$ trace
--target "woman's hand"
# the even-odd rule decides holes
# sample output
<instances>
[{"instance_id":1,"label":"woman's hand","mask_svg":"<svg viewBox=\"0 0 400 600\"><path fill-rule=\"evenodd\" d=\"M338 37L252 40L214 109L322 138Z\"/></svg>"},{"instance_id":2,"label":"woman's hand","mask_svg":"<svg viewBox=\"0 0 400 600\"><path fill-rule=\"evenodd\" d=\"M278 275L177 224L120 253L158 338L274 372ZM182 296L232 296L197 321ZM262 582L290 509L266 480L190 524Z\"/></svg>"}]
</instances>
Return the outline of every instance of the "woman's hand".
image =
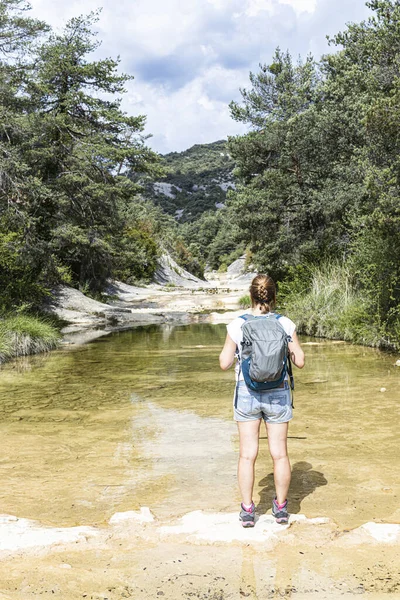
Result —
<instances>
[{"instance_id":1,"label":"woman's hand","mask_svg":"<svg viewBox=\"0 0 400 600\"><path fill-rule=\"evenodd\" d=\"M234 361L236 350L236 344L231 338L228 333L227 334L224 346L220 354L219 359L219 363L222 370L226 370L230 368Z\"/></svg>"},{"instance_id":2,"label":"woman's hand","mask_svg":"<svg viewBox=\"0 0 400 600\"><path fill-rule=\"evenodd\" d=\"M299 368L303 368L305 363L305 358L304 353L300 345L296 332L294 332L292 336L292 341L288 345L291 360L295 366Z\"/></svg>"}]
</instances>

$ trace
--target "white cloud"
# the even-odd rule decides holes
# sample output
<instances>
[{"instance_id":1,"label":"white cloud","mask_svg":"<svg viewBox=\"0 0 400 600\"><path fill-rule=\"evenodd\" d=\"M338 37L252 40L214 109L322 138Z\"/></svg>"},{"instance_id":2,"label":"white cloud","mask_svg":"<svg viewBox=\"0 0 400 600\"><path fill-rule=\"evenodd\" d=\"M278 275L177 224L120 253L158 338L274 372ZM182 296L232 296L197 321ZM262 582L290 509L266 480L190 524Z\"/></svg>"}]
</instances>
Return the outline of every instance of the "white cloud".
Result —
<instances>
[{"instance_id":1,"label":"white cloud","mask_svg":"<svg viewBox=\"0 0 400 600\"><path fill-rule=\"evenodd\" d=\"M317 5L317 0L278 0L282 4L288 4L292 6L297 13L308 12L314 12Z\"/></svg>"},{"instance_id":2,"label":"white cloud","mask_svg":"<svg viewBox=\"0 0 400 600\"><path fill-rule=\"evenodd\" d=\"M166 92L161 86L155 87L146 83L140 85L141 94L133 102L131 93L129 96L129 107L125 101L124 106L127 112L142 113L147 114L147 130L153 133L153 138L149 140L149 144L161 153L185 149L196 143L209 143L226 137L244 132L244 127L232 121L227 103L223 101L214 99L209 95L206 86L207 78L199 77L174 92ZM135 87L134 81L130 86ZM152 98L151 103L146 100Z\"/></svg>"},{"instance_id":3,"label":"white cloud","mask_svg":"<svg viewBox=\"0 0 400 600\"><path fill-rule=\"evenodd\" d=\"M69 18L95 10L102 4L103 8L98 25L99 37L104 41L97 53L101 56L121 56L121 69L135 75L135 80L128 85L128 94L123 104L128 113L147 115L147 131L155 135L148 143L157 150L163 152L183 149L195 143L208 142L241 132L244 128L229 117L228 101L240 98L239 87L247 87L249 70L256 71L260 62L268 62L276 46L290 50L294 56L312 51L317 55L327 50L325 35L343 29L346 21L361 18L367 13L362 0L245 0L139 0L127 0L71 0L65 3L58 0L31 0L34 16L42 18L58 28Z\"/></svg>"}]
</instances>

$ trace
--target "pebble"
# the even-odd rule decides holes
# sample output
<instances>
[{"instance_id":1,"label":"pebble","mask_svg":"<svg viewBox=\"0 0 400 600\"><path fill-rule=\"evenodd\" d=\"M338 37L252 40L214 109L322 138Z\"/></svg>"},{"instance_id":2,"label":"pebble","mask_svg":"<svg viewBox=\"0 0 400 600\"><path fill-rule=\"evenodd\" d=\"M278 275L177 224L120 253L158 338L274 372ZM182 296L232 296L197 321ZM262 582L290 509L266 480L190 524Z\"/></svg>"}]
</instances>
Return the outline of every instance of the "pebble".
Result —
<instances>
[{"instance_id":1,"label":"pebble","mask_svg":"<svg viewBox=\"0 0 400 600\"><path fill-rule=\"evenodd\" d=\"M400 359L399 359L395 362L395 366L396 366L400 367Z\"/></svg>"},{"instance_id":2,"label":"pebble","mask_svg":"<svg viewBox=\"0 0 400 600\"><path fill-rule=\"evenodd\" d=\"M385 392L388 390L384 387L381 387L380 390L380 392Z\"/></svg>"}]
</instances>

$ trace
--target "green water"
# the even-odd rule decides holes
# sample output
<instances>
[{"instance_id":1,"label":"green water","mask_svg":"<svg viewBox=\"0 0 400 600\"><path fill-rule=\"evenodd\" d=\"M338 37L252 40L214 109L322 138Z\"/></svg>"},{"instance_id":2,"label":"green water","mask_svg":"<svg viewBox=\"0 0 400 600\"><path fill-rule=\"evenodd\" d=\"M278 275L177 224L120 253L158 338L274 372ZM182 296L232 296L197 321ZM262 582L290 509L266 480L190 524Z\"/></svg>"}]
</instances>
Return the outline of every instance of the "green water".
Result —
<instances>
[{"instance_id":1,"label":"green water","mask_svg":"<svg viewBox=\"0 0 400 600\"><path fill-rule=\"evenodd\" d=\"M61 525L105 523L114 512L148 506L160 518L176 517L193 510L236 511L239 500L236 481L238 438L232 416L233 372L221 372L217 360L225 335L225 325L200 325L176 327L169 325L145 327L106 336L84 346L66 348L46 356L38 356L4 365L0 372L0 431L1 513L36 519L44 523ZM400 368L394 366L396 357L369 348L305 339L306 369L296 372L295 417L290 426L289 450L293 468L290 510L312 516L329 516L343 527L351 527L371 520L400 521L399 496L400 465L398 442ZM255 499L260 512L268 510L273 492L271 466L265 434L262 430L257 464Z\"/></svg>"}]
</instances>

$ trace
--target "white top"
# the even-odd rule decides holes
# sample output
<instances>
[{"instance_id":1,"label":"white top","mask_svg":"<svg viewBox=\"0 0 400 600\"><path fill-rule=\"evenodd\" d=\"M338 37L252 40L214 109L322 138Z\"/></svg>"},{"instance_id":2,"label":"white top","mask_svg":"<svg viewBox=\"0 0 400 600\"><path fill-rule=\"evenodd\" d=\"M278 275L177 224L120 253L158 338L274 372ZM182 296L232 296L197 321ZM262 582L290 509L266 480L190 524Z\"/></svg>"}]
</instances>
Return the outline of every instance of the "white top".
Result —
<instances>
[{"instance_id":1,"label":"white top","mask_svg":"<svg viewBox=\"0 0 400 600\"><path fill-rule=\"evenodd\" d=\"M246 321L239 317L236 317L232 322L227 325L227 331L232 340L236 343L240 354L242 349L241 344L243 337L242 327ZM295 331L296 327L294 323L287 317L282 316L279 318L279 322L285 331L291 337ZM239 362L236 360L235 371L235 375L236 381L238 378L239 366ZM241 372L239 380L243 380L243 375ZM267 313L272 316L276 313ZM251 312L243 314L248 314L253 316Z\"/></svg>"}]
</instances>

